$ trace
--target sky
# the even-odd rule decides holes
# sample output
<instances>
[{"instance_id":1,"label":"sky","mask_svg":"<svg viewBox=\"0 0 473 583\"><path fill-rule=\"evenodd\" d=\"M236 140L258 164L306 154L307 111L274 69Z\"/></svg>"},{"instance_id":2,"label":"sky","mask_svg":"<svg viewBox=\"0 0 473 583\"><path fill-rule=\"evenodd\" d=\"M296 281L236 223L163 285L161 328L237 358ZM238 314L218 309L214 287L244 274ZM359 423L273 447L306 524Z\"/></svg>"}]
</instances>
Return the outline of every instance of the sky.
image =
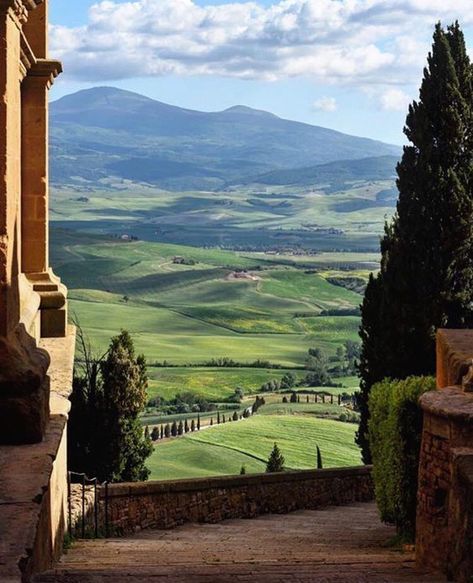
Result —
<instances>
[{"instance_id":1,"label":"sky","mask_svg":"<svg viewBox=\"0 0 473 583\"><path fill-rule=\"evenodd\" d=\"M65 72L53 87L52 99L95 86L112 86L134 91L171 104L204 111L219 111L234 105L244 105L272 112L282 117L398 144L405 142L402 130L409 102L416 98L436 21L446 24L458 19L464 30L470 54L473 58L473 0L114 0L50 0L51 56L62 60Z\"/></svg>"}]
</instances>

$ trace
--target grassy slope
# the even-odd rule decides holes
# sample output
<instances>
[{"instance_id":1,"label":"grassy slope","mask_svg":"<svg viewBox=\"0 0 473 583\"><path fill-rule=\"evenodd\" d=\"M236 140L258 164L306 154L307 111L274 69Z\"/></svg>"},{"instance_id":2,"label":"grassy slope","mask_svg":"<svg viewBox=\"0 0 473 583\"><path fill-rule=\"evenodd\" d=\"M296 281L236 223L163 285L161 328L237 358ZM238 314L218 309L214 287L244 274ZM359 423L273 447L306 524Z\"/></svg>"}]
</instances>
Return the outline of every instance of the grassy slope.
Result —
<instances>
[{"instance_id":1,"label":"grassy slope","mask_svg":"<svg viewBox=\"0 0 473 583\"><path fill-rule=\"evenodd\" d=\"M229 423L157 445L148 465L152 471L152 479L172 479L190 476L219 475L230 473L237 474L244 463L248 472L263 471L267 459L274 443L277 442L286 460L286 467L294 469L303 469L314 468L316 461L316 444L321 448L325 467L335 467L361 464L359 451L354 443L355 425L333 421L293 415L257 415L249 419L235 423Z\"/></svg>"}]
</instances>

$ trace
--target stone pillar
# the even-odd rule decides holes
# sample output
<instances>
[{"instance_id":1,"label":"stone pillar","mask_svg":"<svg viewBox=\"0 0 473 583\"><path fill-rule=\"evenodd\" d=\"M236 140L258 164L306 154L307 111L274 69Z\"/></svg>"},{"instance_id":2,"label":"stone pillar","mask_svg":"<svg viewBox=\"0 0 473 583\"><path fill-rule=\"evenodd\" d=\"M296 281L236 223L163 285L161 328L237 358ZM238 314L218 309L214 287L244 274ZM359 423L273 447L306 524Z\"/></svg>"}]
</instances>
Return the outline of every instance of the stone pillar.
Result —
<instances>
[{"instance_id":1,"label":"stone pillar","mask_svg":"<svg viewBox=\"0 0 473 583\"><path fill-rule=\"evenodd\" d=\"M426 393L420 398L424 418L419 470L419 483L416 530L416 559L421 567L427 567L442 571L453 581L469 583L473 574L473 563L471 537L473 530L473 398L472 385L473 371L471 365L473 354L473 334L471 330L440 330L437 337L437 383L439 390Z\"/></svg>"},{"instance_id":2,"label":"stone pillar","mask_svg":"<svg viewBox=\"0 0 473 583\"><path fill-rule=\"evenodd\" d=\"M22 84L22 217L21 225L22 231L22 270L32 284L34 290L41 296L41 337L62 337L66 336L67 318L66 299L67 291L49 267L49 242L48 207L49 203L48 156L48 92L53 80L62 70L59 62L39 58L30 69Z\"/></svg>"}]
</instances>

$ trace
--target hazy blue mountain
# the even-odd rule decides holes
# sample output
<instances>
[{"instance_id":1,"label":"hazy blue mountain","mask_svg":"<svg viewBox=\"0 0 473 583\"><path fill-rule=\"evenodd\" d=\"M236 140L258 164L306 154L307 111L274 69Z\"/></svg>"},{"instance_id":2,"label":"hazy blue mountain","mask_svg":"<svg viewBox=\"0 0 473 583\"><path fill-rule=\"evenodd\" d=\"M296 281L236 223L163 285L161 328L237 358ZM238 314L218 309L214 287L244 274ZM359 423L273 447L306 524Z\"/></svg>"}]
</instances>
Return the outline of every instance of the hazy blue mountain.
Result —
<instances>
[{"instance_id":1,"label":"hazy blue mountain","mask_svg":"<svg viewBox=\"0 0 473 583\"><path fill-rule=\"evenodd\" d=\"M270 172L251 179L252 182L271 185L295 185L304 186L316 184L328 184L326 191L337 191L344 183L368 179L373 180L393 180L396 176L396 165L400 156L385 156L369 157L358 160L342 160L319 165L286 170L279 170Z\"/></svg>"},{"instance_id":2,"label":"hazy blue mountain","mask_svg":"<svg viewBox=\"0 0 473 583\"><path fill-rule=\"evenodd\" d=\"M399 156L399 147L363 138L355 137L321 127L282 119L270 113L241 106L235 106L221 112L208 113L179 108L127 91L107 87L85 90L62 98L51 105L51 173L53 183L60 185L71 184L107 185L122 179L143 182L169 189L217 189L229 184L238 184L275 171L308 167L343 160L351 160L382 156Z\"/></svg>"}]
</instances>

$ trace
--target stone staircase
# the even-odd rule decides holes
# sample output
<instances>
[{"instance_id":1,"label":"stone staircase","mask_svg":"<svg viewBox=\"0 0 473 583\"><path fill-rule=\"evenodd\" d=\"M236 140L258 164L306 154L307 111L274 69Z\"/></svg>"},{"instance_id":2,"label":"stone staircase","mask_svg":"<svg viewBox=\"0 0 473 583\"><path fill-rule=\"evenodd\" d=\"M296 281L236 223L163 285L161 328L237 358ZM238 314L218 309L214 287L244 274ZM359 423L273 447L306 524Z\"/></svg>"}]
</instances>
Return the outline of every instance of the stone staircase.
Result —
<instances>
[{"instance_id":1,"label":"stone staircase","mask_svg":"<svg viewBox=\"0 0 473 583\"><path fill-rule=\"evenodd\" d=\"M36 578L35 583L156 583L161 582L184 583L277 583L281 582L354 583L443 583L447 580L441 576L416 570L412 553L404 552L389 545L394 533L391 528L380 523L374 504L366 503L314 511L300 511L285 515L266 515L250 520L230 520L217 524L188 524L169 531L156 530L144 531L130 538L80 541L63 557L57 568Z\"/></svg>"}]
</instances>

